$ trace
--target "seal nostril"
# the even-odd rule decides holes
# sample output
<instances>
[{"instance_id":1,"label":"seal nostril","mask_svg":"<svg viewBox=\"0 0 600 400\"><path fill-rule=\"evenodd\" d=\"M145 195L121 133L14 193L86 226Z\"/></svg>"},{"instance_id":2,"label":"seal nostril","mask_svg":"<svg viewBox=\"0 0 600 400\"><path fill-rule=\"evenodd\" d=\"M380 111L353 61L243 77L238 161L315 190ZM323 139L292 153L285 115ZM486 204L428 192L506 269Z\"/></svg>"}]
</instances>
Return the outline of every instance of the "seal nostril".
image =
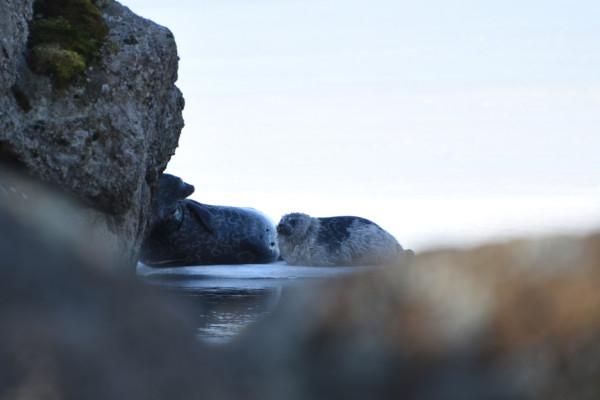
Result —
<instances>
[{"instance_id":1,"label":"seal nostril","mask_svg":"<svg viewBox=\"0 0 600 400\"><path fill-rule=\"evenodd\" d=\"M271 246L275 246L275 242L271 242L270 244Z\"/></svg>"}]
</instances>

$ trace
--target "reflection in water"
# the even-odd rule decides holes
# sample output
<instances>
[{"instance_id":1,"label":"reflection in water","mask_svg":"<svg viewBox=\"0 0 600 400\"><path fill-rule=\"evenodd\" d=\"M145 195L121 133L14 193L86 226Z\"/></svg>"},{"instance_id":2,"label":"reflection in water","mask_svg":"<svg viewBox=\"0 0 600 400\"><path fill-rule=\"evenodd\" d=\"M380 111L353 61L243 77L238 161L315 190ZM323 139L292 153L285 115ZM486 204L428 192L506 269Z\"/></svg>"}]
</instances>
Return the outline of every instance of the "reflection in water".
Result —
<instances>
[{"instance_id":1,"label":"reflection in water","mask_svg":"<svg viewBox=\"0 0 600 400\"><path fill-rule=\"evenodd\" d=\"M215 344L224 343L253 323L274 310L278 303L283 287L249 288L219 287L207 288L202 286L194 288L194 279L176 280L153 277L147 279L152 284L159 285L169 291L176 293L193 312L194 321L197 328L197 336L204 341Z\"/></svg>"},{"instance_id":2,"label":"reflection in water","mask_svg":"<svg viewBox=\"0 0 600 400\"><path fill-rule=\"evenodd\" d=\"M138 266L138 273L149 283L157 285L181 296L194 310L198 337L207 342L217 344L226 342L256 321L272 312L278 304L285 287L303 281L330 278L362 270L362 268L330 267L293 267L280 263L263 265L184 267L180 268L154 269L142 265Z\"/></svg>"},{"instance_id":3,"label":"reflection in water","mask_svg":"<svg viewBox=\"0 0 600 400\"><path fill-rule=\"evenodd\" d=\"M244 328L268 314L277 306L282 288L253 291L239 291L235 293L227 292L203 294L197 294L193 296L203 298L204 310L199 314L198 327L198 336L206 341L214 343L221 343L241 332Z\"/></svg>"}]
</instances>

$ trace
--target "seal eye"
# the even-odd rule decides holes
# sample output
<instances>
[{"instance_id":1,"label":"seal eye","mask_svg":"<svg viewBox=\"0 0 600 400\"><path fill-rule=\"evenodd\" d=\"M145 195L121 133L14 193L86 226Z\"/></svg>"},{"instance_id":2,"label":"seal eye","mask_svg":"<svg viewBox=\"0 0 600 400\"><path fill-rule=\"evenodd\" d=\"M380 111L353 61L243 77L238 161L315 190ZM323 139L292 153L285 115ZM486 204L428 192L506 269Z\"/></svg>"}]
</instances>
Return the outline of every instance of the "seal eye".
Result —
<instances>
[{"instance_id":1,"label":"seal eye","mask_svg":"<svg viewBox=\"0 0 600 400\"><path fill-rule=\"evenodd\" d=\"M295 227L297 224L297 220L295 219L291 219L289 222L289 224L293 227Z\"/></svg>"}]
</instances>

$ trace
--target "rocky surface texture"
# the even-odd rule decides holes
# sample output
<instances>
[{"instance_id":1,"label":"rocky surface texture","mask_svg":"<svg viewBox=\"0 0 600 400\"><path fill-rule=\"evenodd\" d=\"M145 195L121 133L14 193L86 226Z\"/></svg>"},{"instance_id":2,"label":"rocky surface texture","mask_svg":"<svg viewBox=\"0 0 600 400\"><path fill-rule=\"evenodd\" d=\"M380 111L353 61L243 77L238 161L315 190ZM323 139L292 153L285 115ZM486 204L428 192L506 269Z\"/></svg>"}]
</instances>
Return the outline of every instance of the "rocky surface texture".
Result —
<instances>
[{"instance_id":1,"label":"rocky surface texture","mask_svg":"<svg viewBox=\"0 0 600 400\"><path fill-rule=\"evenodd\" d=\"M32 49L28 49L28 34L32 26L42 26L35 43L42 43L45 56L58 53L60 62L75 60L77 69L81 66L76 52L64 49L54 42L65 39L65 28L68 34L81 34L69 26L69 15L61 16L51 15L50 24L34 13L33 0L7 0L0 2L0 158L9 160L27 170L31 175L53 184L75 195L87 207L83 212L111 236L114 246L131 261L135 260L149 221L151 197L159 177L175 150L183 123L182 116L183 98L176 86L178 60L174 38L169 30L134 14L127 8L112 0L60 0L67 7L72 5L92 7L99 12L107 28L98 54L88 58L82 71L58 76L60 64L45 64L44 68L32 64ZM76 50L84 47L85 41L71 44ZM44 33L57 35L58 39L44 38ZM61 29L58 34L54 29L58 25Z\"/></svg>"}]
</instances>

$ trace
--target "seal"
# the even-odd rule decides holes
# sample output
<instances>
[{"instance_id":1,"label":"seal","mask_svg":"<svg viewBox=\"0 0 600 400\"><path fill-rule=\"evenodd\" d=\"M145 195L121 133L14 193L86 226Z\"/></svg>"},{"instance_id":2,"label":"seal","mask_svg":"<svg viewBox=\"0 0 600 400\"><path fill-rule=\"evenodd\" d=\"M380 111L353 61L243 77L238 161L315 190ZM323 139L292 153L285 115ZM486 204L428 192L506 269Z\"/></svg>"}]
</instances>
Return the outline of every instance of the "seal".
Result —
<instances>
[{"instance_id":1,"label":"seal","mask_svg":"<svg viewBox=\"0 0 600 400\"><path fill-rule=\"evenodd\" d=\"M195 265L269 263L276 261L279 255L276 230L271 220L256 209L203 204L185 197L193 193L194 188L177 177L165 173L160 180L159 191L153 202L153 220L150 233L142 245L141 260L144 264L155 267L163 267Z\"/></svg>"},{"instance_id":2,"label":"seal","mask_svg":"<svg viewBox=\"0 0 600 400\"><path fill-rule=\"evenodd\" d=\"M394 263L406 255L413 254L411 250L405 251L392 235L370 220L354 216L342 216L323 218L315 218L303 213L292 213L283 216L277 227L279 248L284 261L291 265L342 266L375 265Z\"/></svg>"},{"instance_id":3,"label":"seal","mask_svg":"<svg viewBox=\"0 0 600 400\"><path fill-rule=\"evenodd\" d=\"M159 180L159 187L152 201L151 225L152 229L163 224L177 223L181 219L179 201L183 200L195 192L195 187L185 182L180 178L171 174L163 173Z\"/></svg>"}]
</instances>

